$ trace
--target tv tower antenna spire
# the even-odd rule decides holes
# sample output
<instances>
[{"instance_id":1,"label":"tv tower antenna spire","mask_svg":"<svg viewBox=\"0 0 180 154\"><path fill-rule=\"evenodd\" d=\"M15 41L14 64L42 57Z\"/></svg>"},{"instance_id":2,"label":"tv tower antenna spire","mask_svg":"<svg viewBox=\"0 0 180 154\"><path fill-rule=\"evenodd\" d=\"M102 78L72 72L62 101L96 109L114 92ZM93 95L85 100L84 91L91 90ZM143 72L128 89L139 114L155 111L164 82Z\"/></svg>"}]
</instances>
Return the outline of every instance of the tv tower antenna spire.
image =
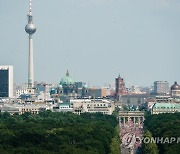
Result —
<instances>
[{"instance_id":1,"label":"tv tower antenna spire","mask_svg":"<svg viewBox=\"0 0 180 154\"><path fill-rule=\"evenodd\" d=\"M29 0L29 15L32 15L32 0Z\"/></svg>"},{"instance_id":2,"label":"tv tower antenna spire","mask_svg":"<svg viewBox=\"0 0 180 154\"><path fill-rule=\"evenodd\" d=\"M25 27L26 34L27 32L29 35L29 54L28 61L29 59L28 64L28 87L32 93L33 90L32 90L34 87L34 72L33 57L33 40L32 35L36 32L36 28L34 22L33 24L32 8L32 0L29 0L29 10L28 19L28 23Z\"/></svg>"}]
</instances>

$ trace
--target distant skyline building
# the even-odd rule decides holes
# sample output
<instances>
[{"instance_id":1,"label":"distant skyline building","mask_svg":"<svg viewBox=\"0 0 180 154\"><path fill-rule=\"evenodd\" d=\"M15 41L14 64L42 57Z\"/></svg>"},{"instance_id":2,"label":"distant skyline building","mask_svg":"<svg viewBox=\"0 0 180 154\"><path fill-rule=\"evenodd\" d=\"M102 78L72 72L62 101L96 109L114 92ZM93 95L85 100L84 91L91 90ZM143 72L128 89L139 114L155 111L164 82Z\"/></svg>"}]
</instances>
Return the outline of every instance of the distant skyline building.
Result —
<instances>
[{"instance_id":1,"label":"distant skyline building","mask_svg":"<svg viewBox=\"0 0 180 154\"><path fill-rule=\"evenodd\" d=\"M171 87L171 96L174 97L180 97L180 86L176 81Z\"/></svg>"},{"instance_id":2,"label":"distant skyline building","mask_svg":"<svg viewBox=\"0 0 180 154\"><path fill-rule=\"evenodd\" d=\"M34 71L33 56L33 40L32 35L36 32L36 28L33 22L32 9L32 0L30 0L29 3L29 10L28 19L28 23L25 27L26 34L27 32L29 35L29 50L28 65L28 88L30 93L32 93L34 86Z\"/></svg>"},{"instance_id":3,"label":"distant skyline building","mask_svg":"<svg viewBox=\"0 0 180 154\"><path fill-rule=\"evenodd\" d=\"M166 81L155 81L154 84L154 93L157 94L168 94L170 90L169 87L169 83Z\"/></svg>"},{"instance_id":4,"label":"distant skyline building","mask_svg":"<svg viewBox=\"0 0 180 154\"><path fill-rule=\"evenodd\" d=\"M123 77L122 79L119 73L119 75L116 79L115 77L115 98L118 99L119 99L119 96L123 95L125 92L125 83Z\"/></svg>"},{"instance_id":5,"label":"distant skyline building","mask_svg":"<svg viewBox=\"0 0 180 154\"><path fill-rule=\"evenodd\" d=\"M63 91L61 93L65 94L66 95L73 95L71 94L75 93L75 81L70 75L68 69L66 73L66 74L61 80L59 84L59 89L62 89L59 91Z\"/></svg>"},{"instance_id":6,"label":"distant skyline building","mask_svg":"<svg viewBox=\"0 0 180 154\"><path fill-rule=\"evenodd\" d=\"M7 97L12 98L13 96L13 66L0 66L0 97Z\"/></svg>"}]
</instances>

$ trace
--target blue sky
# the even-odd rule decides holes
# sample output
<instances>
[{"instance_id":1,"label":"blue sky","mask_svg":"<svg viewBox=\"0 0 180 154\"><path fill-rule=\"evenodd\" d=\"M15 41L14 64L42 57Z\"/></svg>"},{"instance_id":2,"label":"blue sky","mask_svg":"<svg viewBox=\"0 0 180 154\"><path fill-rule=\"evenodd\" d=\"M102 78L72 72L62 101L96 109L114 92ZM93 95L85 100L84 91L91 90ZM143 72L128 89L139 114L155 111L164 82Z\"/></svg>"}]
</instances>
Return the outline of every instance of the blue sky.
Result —
<instances>
[{"instance_id":1,"label":"blue sky","mask_svg":"<svg viewBox=\"0 0 180 154\"><path fill-rule=\"evenodd\" d=\"M171 84L175 81L180 82L180 73L179 69L180 63L180 0L52 0L33 0L33 10L34 22L37 27L37 31L34 35L34 55L35 77L35 81L44 81L48 83L58 83L65 74L67 69L76 81L83 81L87 82L91 85L97 85L101 86L107 83L114 83L114 78L120 73L123 78L127 81L129 85L150 86L157 80L167 80ZM14 81L17 83L27 82L28 54L28 35L25 33L24 28L27 22L28 4L28 0L0 0L0 27L1 31L0 44L0 65L14 65Z\"/></svg>"}]
</instances>

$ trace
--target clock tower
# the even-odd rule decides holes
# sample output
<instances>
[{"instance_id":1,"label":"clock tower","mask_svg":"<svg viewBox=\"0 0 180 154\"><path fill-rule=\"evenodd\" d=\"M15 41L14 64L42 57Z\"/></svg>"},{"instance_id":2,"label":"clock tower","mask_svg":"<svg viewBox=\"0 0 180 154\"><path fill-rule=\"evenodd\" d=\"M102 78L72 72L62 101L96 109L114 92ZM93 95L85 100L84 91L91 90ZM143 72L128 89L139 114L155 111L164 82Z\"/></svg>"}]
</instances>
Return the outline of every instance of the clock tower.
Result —
<instances>
[{"instance_id":1,"label":"clock tower","mask_svg":"<svg viewBox=\"0 0 180 154\"><path fill-rule=\"evenodd\" d=\"M115 89L116 87L115 92L115 97L118 101L119 100L119 96L123 95L125 92L125 83L123 78L121 78L120 74L115 80Z\"/></svg>"}]
</instances>

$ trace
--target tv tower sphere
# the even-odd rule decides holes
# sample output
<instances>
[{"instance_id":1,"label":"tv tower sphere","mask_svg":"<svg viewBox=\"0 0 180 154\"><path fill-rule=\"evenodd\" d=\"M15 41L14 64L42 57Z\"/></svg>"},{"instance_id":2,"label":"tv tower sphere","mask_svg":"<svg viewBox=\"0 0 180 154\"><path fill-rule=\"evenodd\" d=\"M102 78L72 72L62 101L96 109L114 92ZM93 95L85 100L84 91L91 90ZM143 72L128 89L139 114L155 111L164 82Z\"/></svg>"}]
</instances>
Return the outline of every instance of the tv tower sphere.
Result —
<instances>
[{"instance_id":1,"label":"tv tower sphere","mask_svg":"<svg viewBox=\"0 0 180 154\"><path fill-rule=\"evenodd\" d=\"M26 34L27 33L30 35L34 34L36 31L36 29L35 24L31 23L28 23L25 27Z\"/></svg>"},{"instance_id":2,"label":"tv tower sphere","mask_svg":"<svg viewBox=\"0 0 180 154\"><path fill-rule=\"evenodd\" d=\"M36 28L34 23L33 22L32 9L32 0L29 0L29 10L28 19L28 23L25 27L25 30L30 36L36 32Z\"/></svg>"}]
</instances>

